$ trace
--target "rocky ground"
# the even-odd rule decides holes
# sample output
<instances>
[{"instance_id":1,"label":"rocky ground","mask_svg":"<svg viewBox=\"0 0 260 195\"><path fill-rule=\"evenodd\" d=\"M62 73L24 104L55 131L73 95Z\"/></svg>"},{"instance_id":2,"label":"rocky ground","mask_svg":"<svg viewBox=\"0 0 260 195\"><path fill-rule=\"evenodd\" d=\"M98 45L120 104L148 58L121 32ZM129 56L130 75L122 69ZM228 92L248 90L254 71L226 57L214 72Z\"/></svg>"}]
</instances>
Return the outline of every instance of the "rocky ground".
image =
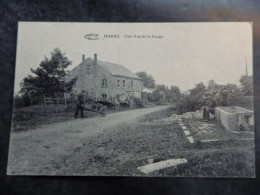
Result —
<instances>
[{"instance_id":1,"label":"rocky ground","mask_svg":"<svg viewBox=\"0 0 260 195\"><path fill-rule=\"evenodd\" d=\"M15 169L15 166L10 166L9 171L10 174L16 174L69 175L81 175L130 176L190 176L194 177L198 176L215 177L254 177L254 136L253 131L226 131L214 118L209 122L203 121L201 111L186 113L182 115L176 115L172 109L164 107L163 110L153 108L153 112L144 112L140 114L141 109L134 112L128 116L133 120L124 120L116 125L108 125L102 130L92 133L87 133L87 126L84 134L75 132L77 128L72 129L72 126L65 131L71 131L70 136L66 139L74 139L75 142L67 141L67 152L61 151L60 153L56 150L49 162L43 166L33 163L34 169L29 166L26 168L23 163L19 163L25 169ZM165 161L171 159L186 159L187 162L176 166L172 166L147 173L142 172L139 167ZM47 154L46 158L50 158L47 151L51 152L55 146L55 140L50 145L42 146ZM123 111L121 114L117 113L117 117L127 119L128 113ZM30 157L30 160L35 160L40 154L36 153L34 158ZM20 157L20 160L26 161L26 156ZM15 136L11 144L15 145L14 140L18 140ZM82 122L77 126L82 126L86 122ZM37 150L30 149L34 154ZM44 139L39 136L38 141ZM139 115L140 117L133 117L133 115Z\"/></svg>"}]
</instances>

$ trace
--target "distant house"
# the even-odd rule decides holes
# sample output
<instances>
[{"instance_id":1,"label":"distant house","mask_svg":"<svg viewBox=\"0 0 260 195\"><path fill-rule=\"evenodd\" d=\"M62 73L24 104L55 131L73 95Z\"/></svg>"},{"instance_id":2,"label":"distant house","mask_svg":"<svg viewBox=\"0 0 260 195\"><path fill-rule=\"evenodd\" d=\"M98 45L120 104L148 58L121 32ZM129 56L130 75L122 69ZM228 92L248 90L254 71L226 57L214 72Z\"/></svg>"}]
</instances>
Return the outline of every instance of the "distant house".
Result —
<instances>
[{"instance_id":1,"label":"distant house","mask_svg":"<svg viewBox=\"0 0 260 195\"><path fill-rule=\"evenodd\" d=\"M135 97L140 98L141 96L141 92L144 87L141 79L125 67L121 65L116 64L97 60L97 56L98 55L94 54L94 59L89 58L85 59L85 55L82 55L82 62L67 74L65 79L68 81L76 77L78 78L73 90L74 93L78 93L82 90L86 91L90 97L97 99L102 98L106 99L116 97L117 95L126 94L131 97Z\"/></svg>"}]
</instances>

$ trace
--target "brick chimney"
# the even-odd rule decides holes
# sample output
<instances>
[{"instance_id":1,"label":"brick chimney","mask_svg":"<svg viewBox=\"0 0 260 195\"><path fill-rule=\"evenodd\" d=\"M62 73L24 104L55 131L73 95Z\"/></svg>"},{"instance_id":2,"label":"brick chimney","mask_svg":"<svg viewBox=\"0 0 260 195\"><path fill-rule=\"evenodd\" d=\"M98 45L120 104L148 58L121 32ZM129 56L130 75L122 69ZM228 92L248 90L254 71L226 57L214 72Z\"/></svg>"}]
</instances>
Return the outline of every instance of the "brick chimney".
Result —
<instances>
[{"instance_id":1,"label":"brick chimney","mask_svg":"<svg viewBox=\"0 0 260 195\"><path fill-rule=\"evenodd\" d=\"M85 60L85 54L83 54L82 57L82 64Z\"/></svg>"},{"instance_id":2,"label":"brick chimney","mask_svg":"<svg viewBox=\"0 0 260 195\"><path fill-rule=\"evenodd\" d=\"M97 62L97 54L94 54L94 63L96 66Z\"/></svg>"}]
</instances>

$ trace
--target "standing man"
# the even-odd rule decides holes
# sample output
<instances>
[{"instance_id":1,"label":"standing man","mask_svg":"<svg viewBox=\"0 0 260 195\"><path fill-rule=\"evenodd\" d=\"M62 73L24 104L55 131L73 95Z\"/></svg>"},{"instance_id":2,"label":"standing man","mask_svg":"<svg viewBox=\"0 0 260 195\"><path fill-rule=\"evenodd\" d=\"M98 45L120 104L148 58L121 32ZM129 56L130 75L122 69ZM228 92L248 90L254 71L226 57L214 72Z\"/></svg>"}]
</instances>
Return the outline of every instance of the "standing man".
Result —
<instances>
[{"instance_id":1,"label":"standing man","mask_svg":"<svg viewBox=\"0 0 260 195\"><path fill-rule=\"evenodd\" d=\"M76 107L75 117L76 119L79 111L80 111L81 117L82 118L84 118L84 112L83 114L84 106L84 92L83 89L79 95L78 93Z\"/></svg>"},{"instance_id":2,"label":"standing man","mask_svg":"<svg viewBox=\"0 0 260 195\"><path fill-rule=\"evenodd\" d=\"M214 108L219 105L219 96L217 92L211 93L207 92L204 97L203 115L203 119L206 120L210 120L210 114L215 114Z\"/></svg>"},{"instance_id":3,"label":"standing man","mask_svg":"<svg viewBox=\"0 0 260 195\"><path fill-rule=\"evenodd\" d=\"M231 94L230 94L228 90L224 87L224 88L220 93L222 98L221 99L221 105L225 107L227 106L228 98Z\"/></svg>"}]
</instances>

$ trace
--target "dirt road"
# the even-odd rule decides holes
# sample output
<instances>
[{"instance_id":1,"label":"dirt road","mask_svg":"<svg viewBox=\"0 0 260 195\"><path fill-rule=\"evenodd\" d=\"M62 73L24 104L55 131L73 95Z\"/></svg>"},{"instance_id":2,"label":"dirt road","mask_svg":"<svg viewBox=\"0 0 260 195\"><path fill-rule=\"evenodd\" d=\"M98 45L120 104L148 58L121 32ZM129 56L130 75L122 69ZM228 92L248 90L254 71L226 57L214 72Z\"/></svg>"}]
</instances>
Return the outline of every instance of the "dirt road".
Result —
<instances>
[{"instance_id":1,"label":"dirt road","mask_svg":"<svg viewBox=\"0 0 260 195\"><path fill-rule=\"evenodd\" d=\"M89 136L102 136L102 133L114 129L124 123L129 123L137 121L141 117L147 114L167 108L169 106L160 106L156 107L134 110L114 113L110 114L105 117L100 117L81 119L77 119L70 121L44 125L35 129L24 132L11 133L9 152L7 175L55 175L59 174L65 163L65 159L68 159L68 157L77 155L77 151Z\"/></svg>"}]
</instances>

